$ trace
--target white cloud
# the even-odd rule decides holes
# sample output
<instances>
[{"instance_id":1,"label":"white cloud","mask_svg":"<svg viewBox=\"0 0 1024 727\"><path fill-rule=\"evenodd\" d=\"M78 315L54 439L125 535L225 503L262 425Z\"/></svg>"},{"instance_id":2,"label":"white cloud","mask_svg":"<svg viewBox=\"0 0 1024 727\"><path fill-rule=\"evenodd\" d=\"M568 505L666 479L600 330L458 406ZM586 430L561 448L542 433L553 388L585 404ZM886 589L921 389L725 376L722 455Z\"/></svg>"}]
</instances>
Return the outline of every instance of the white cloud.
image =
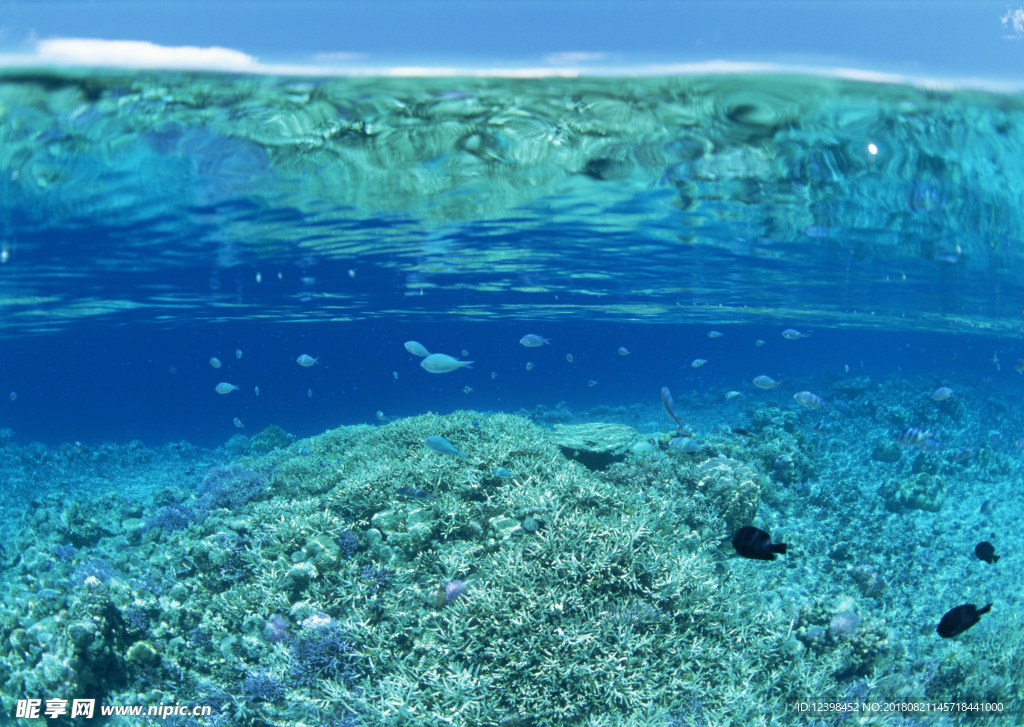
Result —
<instances>
[{"instance_id":1,"label":"white cloud","mask_svg":"<svg viewBox=\"0 0 1024 727\"><path fill-rule=\"evenodd\" d=\"M1018 9L1010 11L1000 18L1003 26L1012 25L1014 35L1004 36L1009 38L1018 37L1024 32L1024 8L1018 8Z\"/></svg>"},{"instance_id":2,"label":"white cloud","mask_svg":"<svg viewBox=\"0 0 1024 727\"><path fill-rule=\"evenodd\" d=\"M54 38L36 42L36 56L39 61L50 64L65 65L141 68L154 68L188 70L201 69L235 71L253 71L258 65L257 59L239 51L221 47L163 46L144 41L111 40L76 38Z\"/></svg>"}]
</instances>

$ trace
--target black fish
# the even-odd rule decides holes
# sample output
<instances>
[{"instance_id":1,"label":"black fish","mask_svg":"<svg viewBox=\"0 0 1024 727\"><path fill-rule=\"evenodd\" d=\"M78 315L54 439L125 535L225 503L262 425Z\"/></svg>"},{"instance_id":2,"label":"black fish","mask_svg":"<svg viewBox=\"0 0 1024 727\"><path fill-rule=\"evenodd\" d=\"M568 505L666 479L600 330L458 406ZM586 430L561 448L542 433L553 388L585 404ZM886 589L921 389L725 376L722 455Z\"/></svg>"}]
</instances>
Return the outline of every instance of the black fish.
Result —
<instances>
[{"instance_id":1,"label":"black fish","mask_svg":"<svg viewBox=\"0 0 1024 727\"><path fill-rule=\"evenodd\" d=\"M942 638L949 638L959 635L979 622L981 615L990 611L992 605L991 603L980 609L972 604L966 604L955 607L946 613L939 622L937 632Z\"/></svg>"},{"instance_id":2,"label":"black fish","mask_svg":"<svg viewBox=\"0 0 1024 727\"><path fill-rule=\"evenodd\" d=\"M426 491L408 487L401 487L396 490L396 494L407 497L416 499L429 500L435 499L433 495Z\"/></svg>"},{"instance_id":3,"label":"black fish","mask_svg":"<svg viewBox=\"0 0 1024 727\"><path fill-rule=\"evenodd\" d=\"M995 550L993 545L986 541L982 541L975 547L975 555L980 559L990 564L993 564L999 560L1000 556L995 555Z\"/></svg>"},{"instance_id":4,"label":"black fish","mask_svg":"<svg viewBox=\"0 0 1024 727\"><path fill-rule=\"evenodd\" d=\"M733 428L732 433L753 439L758 439L758 435L741 428Z\"/></svg>"},{"instance_id":5,"label":"black fish","mask_svg":"<svg viewBox=\"0 0 1024 727\"><path fill-rule=\"evenodd\" d=\"M732 539L732 543L739 555L750 559L769 560L775 560L777 553L785 554L787 550L787 545L783 543L772 544L770 534L753 526L745 526L737 531Z\"/></svg>"}]
</instances>

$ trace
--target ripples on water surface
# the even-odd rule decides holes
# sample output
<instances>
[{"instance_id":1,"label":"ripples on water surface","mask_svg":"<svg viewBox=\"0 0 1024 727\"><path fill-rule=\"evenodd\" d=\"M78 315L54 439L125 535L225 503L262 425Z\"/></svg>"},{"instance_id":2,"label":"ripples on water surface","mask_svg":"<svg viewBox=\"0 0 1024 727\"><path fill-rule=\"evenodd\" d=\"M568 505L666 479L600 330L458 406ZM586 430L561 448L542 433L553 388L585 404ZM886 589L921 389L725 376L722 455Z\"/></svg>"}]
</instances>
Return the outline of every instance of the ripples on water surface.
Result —
<instances>
[{"instance_id":1,"label":"ripples on water surface","mask_svg":"<svg viewBox=\"0 0 1024 727\"><path fill-rule=\"evenodd\" d=\"M488 320L510 318L678 322L709 314L719 322L756 322L767 317L818 325L950 331L962 326L1012 332L1019 329L1021 97L805 77L769 75L601 79L292 79L179 74L89 75L7 72L0 79L0 200L4 250L3 325L9 334L51 331L84 319L172 324L233 320Z\"/></svg>"}]
</instances>

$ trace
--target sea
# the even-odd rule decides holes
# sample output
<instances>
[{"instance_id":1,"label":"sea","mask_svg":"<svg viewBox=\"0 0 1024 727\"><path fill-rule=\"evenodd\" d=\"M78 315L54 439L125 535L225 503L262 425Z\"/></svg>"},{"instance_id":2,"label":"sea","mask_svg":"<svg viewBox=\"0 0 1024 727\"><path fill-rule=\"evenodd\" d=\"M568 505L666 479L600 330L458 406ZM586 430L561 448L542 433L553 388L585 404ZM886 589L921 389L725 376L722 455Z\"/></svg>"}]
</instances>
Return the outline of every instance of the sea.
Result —
<instances>
[{"instance_id":1,"label":"sea","mask_svg":"<svg viewBox=\"0 0 1024 727\"><path fill-rule=\"evenodd\" d=\"M306 77L194 72L4 69L0 83L0 724L333 725L609 726L613 725L1024 725L1024 623L1022 617L1024 450L1024 97L1019 92L837 72L704 72L601 77ZM782 548L742 553L742 528L756 528Z\"/></svg>"}]
</instances>

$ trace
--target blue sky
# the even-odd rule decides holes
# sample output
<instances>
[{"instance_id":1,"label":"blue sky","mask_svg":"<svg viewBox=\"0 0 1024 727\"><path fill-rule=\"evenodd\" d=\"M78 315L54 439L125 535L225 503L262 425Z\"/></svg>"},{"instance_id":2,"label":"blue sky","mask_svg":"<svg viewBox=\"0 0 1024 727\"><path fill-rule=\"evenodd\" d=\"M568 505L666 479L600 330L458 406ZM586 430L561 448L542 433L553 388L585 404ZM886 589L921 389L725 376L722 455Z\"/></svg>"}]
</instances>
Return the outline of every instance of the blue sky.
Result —
<instances>
[{"instance_id":1,"label":"blue sky","mask_svg":"<svg viewBox=\"0 0 1024 727\"><path fill-rule=\"evenodd\" d=\"M915 76L1022 80L1024 38L1013 26L1014 3L981 0L916 2L912 0L832 2L828 0L797 1L583 0L337 0L333 2L244 2L161 0L0 0L0 52L32 54L35 41L58 37L140 40L164 46L219 46L234 49L266 63L422 64L571 65L583 68L716 60L773 62L791 65L848 66Z\"/></svg>"}]
</instances>

